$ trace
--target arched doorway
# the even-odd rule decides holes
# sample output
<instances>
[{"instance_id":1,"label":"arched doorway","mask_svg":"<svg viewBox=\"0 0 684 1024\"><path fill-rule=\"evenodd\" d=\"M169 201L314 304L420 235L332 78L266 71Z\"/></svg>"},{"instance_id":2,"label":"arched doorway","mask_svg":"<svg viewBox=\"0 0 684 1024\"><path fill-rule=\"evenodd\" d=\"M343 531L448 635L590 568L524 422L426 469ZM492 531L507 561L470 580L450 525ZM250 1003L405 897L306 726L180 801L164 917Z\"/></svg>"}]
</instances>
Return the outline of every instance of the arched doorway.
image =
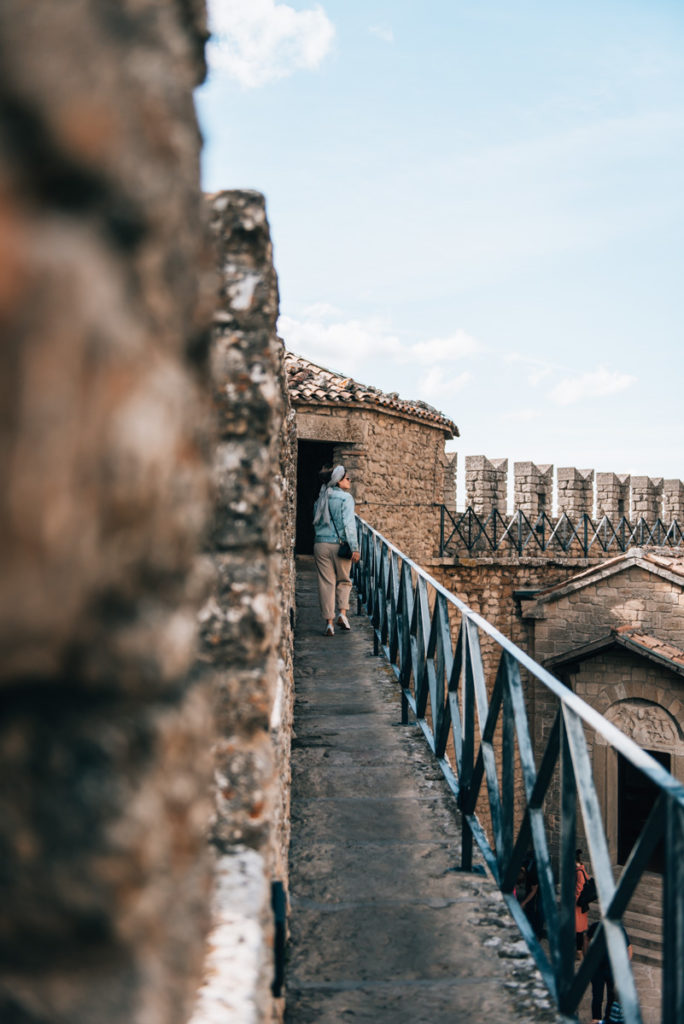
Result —
<instances>
[{"instance_id":1,"label":"arched doorway","mask_svg":"<svg viewBox=\"0 0 684 1024\"><path fill-rule=\"evenodd\" d=\"M621 755L613 753L610 759L612 767L608 766L607 786L608 834L613 836L613 854L617 864L624 865L653 807L658 791L653 783ZM681 767L681 755L684 749L679 724L665 708L654 702L638 698L619 701L606 710L606 718L642 747L668 771L677 774ZM664 848L661 841L654 851L647 867L647 871L663 873Z\"/></svg>"},{"instance_id":2,"label":"arched doorway","mask_svg":"<svg viewBox=\"0 0 684 1024\"><path fill-rule=\"evenodd\" d=\"M652 809L659 792L656 786L624 757L618 753L618 794L617 863L624 865ZM656 847L647 865L647 870L662 874L664 867L664 847L662 839ZM669 772L672 759L669 752L650 749L646 751Z\"/></svg>"}]
</instances>

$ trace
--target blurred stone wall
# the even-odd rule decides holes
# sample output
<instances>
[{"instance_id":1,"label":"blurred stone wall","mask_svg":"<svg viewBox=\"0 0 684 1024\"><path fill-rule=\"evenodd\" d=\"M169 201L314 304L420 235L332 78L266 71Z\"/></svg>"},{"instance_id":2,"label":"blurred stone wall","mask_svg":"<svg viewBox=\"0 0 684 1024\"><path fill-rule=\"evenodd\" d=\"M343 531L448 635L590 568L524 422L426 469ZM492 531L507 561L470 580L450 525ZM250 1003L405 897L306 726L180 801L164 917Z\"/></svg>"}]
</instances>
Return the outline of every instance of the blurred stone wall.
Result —
<instances>
[{"instance_id":1,"label":"blurred stone wall","mask_svg":"<svg viewBox=\"0 0 684 1024\"><path fill-rule=\"evenodd\" d=\"M201 613L201 672L212 681L216 706L215 805L210 837L217 856L214 921L205 981L193 1020L194 1024L277 1019L283 1013L282 997L271 998L276 966L274 916L271 904L271 884L287 885L287 850L289 842L290 739L293 707L292 630L294 619L294 547L296 439L283 368L283 346L276 334L278 291L263 197L256 192L222 192L208 198L212 231L216 241L222 295L215 316L210 365L218 434L213 463L216 500L207 556L214 572L214 588Z\"/></svg>"},{"instance_id":2,"label":"blurred stone wall","mask_svg":"<svg viewBox=\"0 0 684 1024\"><path fill-rule=\"evenodd\" d=\"M206 361L210 315L200 273L207 260L198 167L200 143L191 91L203 76L204 4L171 0L3 0L0 11L0 512L0 1020L5 1024L172 1024L188 1020L202 968L211 876L206 837L209 802L211 716L209 694L190 671L196 655L196 614L205 593L195 564L208 513Z\"/></svg>"}]
</instances>

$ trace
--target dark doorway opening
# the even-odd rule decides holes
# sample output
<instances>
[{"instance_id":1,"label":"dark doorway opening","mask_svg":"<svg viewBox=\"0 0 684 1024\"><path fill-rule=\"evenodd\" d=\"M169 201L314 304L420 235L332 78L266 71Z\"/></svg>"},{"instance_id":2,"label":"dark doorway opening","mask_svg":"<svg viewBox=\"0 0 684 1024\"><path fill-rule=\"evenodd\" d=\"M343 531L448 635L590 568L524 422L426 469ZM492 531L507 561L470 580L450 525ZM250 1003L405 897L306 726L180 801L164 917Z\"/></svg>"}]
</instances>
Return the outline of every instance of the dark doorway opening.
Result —
<instances>
[{"instance_id":1,"label":"dark doorway opening","mask_svg":"<svg viewBox=\"0 0 684 1024\"><path fill-rule=\"evenodd\" d=\"M618 753L618 864L625 864L634 845L659 794L658 788L626 759ZM656 847L647 866L648 870L662 874L664 867L664 845L662 839ZM649 749L648 753L670 772L671 758L669 753Z\"/></svg>"},{"instance_id":2,"label":"dark doorway opening","mask_svg":"<svg viewBox=\"0 0 684 1024\"><path fill-rule=\"evenodd\" d=\"M298 440L297 478L296 538L295 551L299 554L312 554L314 540L313 515L313 507L321 486L318 473L321 468L332 463L335 445L329 442Z\"/></svg>"}]
</instances>

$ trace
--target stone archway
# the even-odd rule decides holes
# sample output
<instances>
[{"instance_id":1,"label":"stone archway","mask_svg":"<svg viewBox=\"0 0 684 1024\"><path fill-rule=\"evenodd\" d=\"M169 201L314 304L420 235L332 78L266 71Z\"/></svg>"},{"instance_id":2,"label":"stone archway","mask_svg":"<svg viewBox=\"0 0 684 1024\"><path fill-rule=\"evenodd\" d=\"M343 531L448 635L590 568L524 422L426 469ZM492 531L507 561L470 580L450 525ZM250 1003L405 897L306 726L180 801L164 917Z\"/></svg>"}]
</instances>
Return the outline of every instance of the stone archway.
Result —
<instances>
[{"instance_id":1,"label":"stone archway","mask_svg":"<svg viewBox=\"0 0 684 1024\"><path fill-rule=\"evenodd\" d=\"M624 863L634 836L639 832L641 816L645 821L652 798L648 785L643 785L641 776L597 735L594 744L594 766L597 785L602 797L606 833L613 863ZM676 777L681 778L684 771L684 735L678 722L666 708L653 701L637 698L628 698L615 701L603 713L609 721L651 754ZM626 815L635 820L625 821Z\"/></svg>"}]
</instances>

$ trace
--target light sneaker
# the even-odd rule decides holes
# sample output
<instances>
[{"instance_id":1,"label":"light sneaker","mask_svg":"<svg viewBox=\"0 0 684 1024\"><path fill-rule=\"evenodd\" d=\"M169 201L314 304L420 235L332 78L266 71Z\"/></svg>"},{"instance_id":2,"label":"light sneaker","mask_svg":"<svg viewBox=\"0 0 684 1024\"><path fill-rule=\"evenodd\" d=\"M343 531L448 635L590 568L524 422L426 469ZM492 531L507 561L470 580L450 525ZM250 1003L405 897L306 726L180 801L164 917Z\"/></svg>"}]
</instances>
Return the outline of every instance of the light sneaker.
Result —
<instances>
[{"instance_id":1,"label":"light sneaker","mask_svg":"<svg viewBox=\"0 0 684 1024\"><path fill-rule=\"evenodd\" d=\"M327 624L325 629L324 632L324 636L334 636L334 628L332 624Z\"/></svg>"},{"instance_id":2,"label":"light sneaker","mask_svg":"<svg viewBox=\"0 0 684 1024\"><path fill-rule=\"evenodd\" d=\"M351 627L346 615L344 613L340 613L337 620L337 625L345 631L350 631Z\"/></svg>"}]
</instances>

